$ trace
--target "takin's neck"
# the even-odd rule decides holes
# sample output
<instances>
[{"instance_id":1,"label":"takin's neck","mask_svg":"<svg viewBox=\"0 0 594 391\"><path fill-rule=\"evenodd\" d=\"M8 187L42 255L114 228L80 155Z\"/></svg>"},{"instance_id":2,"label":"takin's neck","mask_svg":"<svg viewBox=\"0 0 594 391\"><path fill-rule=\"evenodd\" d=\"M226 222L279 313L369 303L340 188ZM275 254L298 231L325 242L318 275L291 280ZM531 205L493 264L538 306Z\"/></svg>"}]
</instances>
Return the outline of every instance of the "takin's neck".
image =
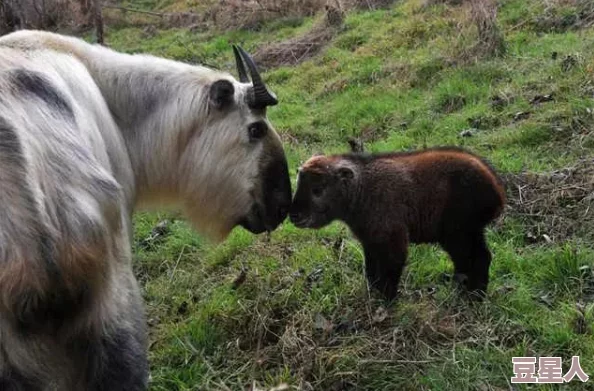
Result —
<instances>
[{"instance_id":1,"label":"takin's neck","mask_svg":"<svg viewBox=\"0 0 594 391\"><path fill-rule=\"evenodd\" d=\"M232 79L230 75L206 68L146 55L132 55L120 53L101 46L89 44L79 39L51 33L35 31L23 31L12 34L16 46L38 49L49 49L73 55L85 65L98 87L125 141L135 177L138 201L152 203L145 195L168 203L169 199L175 199L178 186L176 179L177 163L187 139L201 128L200 124L206 121L207 111L208 87L212 82L221 78Z\"/></svg>"},{"instance_id":2,"label":"takin's neck","mask_svg":"<svg viewBox=\"0 0 594 391\"><path fill-rule=\"evenodd\" d=\"M206 118L206 88L214 74L212 71L150 56L121 54L95 45L89 52L87 66L98 86L125 140L136 177L138 195L142 201L149 201L143 196L147 194L160 199L174 197L178 185L174 174L177 170L177 162L189 137Z\"/></svg>"}]
</instances>

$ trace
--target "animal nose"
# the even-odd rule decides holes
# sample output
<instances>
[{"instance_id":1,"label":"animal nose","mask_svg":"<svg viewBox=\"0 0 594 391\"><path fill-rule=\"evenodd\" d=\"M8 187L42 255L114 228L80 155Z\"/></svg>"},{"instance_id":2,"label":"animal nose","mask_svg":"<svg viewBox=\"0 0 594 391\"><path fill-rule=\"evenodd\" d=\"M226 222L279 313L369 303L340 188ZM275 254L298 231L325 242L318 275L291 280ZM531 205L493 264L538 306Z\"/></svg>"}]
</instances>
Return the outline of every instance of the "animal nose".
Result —
<instances>
[{"instance_id":1,"label":"animal nose","mask_svg":"<svg viewBox=\"0 0 594 391\"><path fill-rule=\"evenodd\" d=\"M272 230L282 223L287 216L291 203L291 185L286 160L283 155L279 159L271 161L264 170L263 179L263 187L265 212L268 228Z\"/></svg>"},{"instance_id":2,"label":"animal nose","mask_svg":"<svg viewBox=\"0 0 594 391\"><path fill-rule=\"evenodd\" d=\"M276 190L275 195L277 206L277 216L281 221L284 220L289 212L291 204L291 197L290 190L286 192L286 189L281 188Z\"/></svg>"}]
</instances>

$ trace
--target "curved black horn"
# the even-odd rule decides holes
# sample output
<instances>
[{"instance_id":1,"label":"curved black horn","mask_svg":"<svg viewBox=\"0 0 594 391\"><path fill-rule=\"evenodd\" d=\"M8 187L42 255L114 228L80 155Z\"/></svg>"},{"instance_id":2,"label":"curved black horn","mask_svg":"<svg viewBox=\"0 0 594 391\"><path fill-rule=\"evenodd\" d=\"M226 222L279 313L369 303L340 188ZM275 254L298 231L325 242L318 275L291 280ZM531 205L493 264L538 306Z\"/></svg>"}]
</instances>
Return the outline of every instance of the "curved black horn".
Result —
<instances>
[{"instance_id":1,"label":"curved black horn","mask_svg":"<svg viewBox=\"0 0 594 391\"><path fill-rule=\"evenodd\" d=\"M233 45L233 50L236 63L236 66L239 77L239 81L243 83L247 83L250 81L249 80L245 66L240 54L236 45Z\"/></svg>"},{"instance_id":2,"label":"curved black horn","mask_svg":"<svg viewBox=\"0 0 594 391\"><path fill-rule=\"evenodd\" d=\"M263 81L257 68L251 56L240 47L236 46L246 64L250 72L253 85L253 94L248 103L252 108L263 108L267 106L272 106L278 103L277 96L268 89Z\"/></svg>"}]
</instances>

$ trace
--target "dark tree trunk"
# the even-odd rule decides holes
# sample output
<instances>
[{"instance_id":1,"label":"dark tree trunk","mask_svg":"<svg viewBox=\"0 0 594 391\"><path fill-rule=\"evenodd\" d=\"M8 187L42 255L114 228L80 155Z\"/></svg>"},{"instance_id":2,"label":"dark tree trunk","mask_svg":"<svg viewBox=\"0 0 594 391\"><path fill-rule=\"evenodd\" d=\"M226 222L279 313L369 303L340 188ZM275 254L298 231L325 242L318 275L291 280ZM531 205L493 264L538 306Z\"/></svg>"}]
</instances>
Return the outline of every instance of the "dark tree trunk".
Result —
<instances>
[{"instance_id":1,"label":"dark tree trunk","mask_svg":"<svg viewBox=\"0 0 594 391\"><path fill-rule=\"evenodd\" d=\"M94 2L93 7L94 5L94 21L96 32L97 39L97 43L104 45L104 29L102 11L102 4L101 0L93 0Z\"/></svg>"},{"instance_id":2,"label":"dark tree trunk","mask_svg":"<svg viewBox=\"0 0 594 391\"><path fill-rule=\"evenodd\" d=\"M6 34L16 30L20 27L20 19L17 12L17 6L13 0L5 0L0 2L0 35Z\"/></svg>"}]
</instances>

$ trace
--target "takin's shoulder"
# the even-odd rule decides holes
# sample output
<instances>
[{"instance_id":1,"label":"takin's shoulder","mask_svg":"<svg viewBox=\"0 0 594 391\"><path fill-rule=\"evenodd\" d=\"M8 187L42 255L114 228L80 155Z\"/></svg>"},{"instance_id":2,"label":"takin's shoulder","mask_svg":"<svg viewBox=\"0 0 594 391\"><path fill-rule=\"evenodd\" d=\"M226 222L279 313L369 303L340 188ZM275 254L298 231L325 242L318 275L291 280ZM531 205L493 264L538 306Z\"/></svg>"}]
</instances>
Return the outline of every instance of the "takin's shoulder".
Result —
<instances>
[{"instance_id":1,"label":"takin's shoulder","mask_svg":"<svg viewBox=\"0 0 594 391\"><path fill-rule=\"evenodd\" d=\"M112 239L122 228L121 222L123 199L121 187L112 175L110 169L95 154L92 146L73 117L73 101L44 74L18 69L4 73L0 81L13 92L4 97L11 102L0 104L0 184L0 258L0 316L6 312L24 323L35 322L44 314L50 315L78 302L80 293L95 291L103 286L114 244ZM28 113L24 117L17 113Z\"/></svg>"},{"instance_id":2,"label":"takin's shoulder","mask_svg":"<svg viewBox=\"0 0 594 391\"><path fill-rule=\"evenodd\" d=\"M50 50L61 53L70 54L79 58L83 57L83 52L92 45L78 38L72 37L45 31L33 30L20 30L1 37L0 38L0 47L5 47L27 52L39 50Z\"/></svg>"}]
</instances>

